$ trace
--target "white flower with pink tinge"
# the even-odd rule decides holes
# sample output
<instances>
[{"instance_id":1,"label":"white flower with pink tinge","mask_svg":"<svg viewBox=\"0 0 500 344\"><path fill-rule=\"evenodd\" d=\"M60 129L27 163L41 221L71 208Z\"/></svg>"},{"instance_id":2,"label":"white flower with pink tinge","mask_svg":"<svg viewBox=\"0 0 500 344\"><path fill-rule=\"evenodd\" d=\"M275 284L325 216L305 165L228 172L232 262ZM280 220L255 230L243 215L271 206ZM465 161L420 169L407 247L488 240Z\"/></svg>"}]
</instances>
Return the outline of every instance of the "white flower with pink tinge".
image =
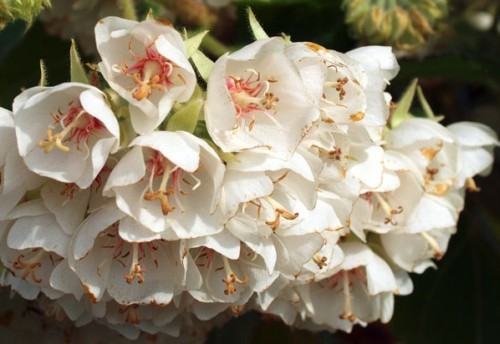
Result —
<instances>
[{"instance_id":1,"label":"white flower with pink tinge","mask_svg":"<svg viewBox=\"0 0 500 344\"><path fill-rule=\"evenodd\" d=\"M54 179L66 183L74 183L81 188L87 188L92 183L103 167L110 153L114 152L118 149L120 132L117 120L106 101L104 94L95 87L84 84L71 82L73 83L64 83L52 88L35 87L27 90L17 97L14 102L13 108L18 148L20 154L28 168L36 174Z\"/></svg>"},{"instance_id":2,"label":"white flower with pink tinge","mask_svg":"<svg viewBox=\"0 0 500 344\"><path fill-rule=\"evenodd\" d=\"M265 147L272 155L287 159L292 155L314 120L318 119L319 111L310 98L297 70L284 53L285 42L280 37L257 41L234 53L222 56L215 64L208 82L205 110L205 119L209 133L214 141L223 151L234 152L257 147Z\"/></svg>"},{"instance_id":3,"label":"white flower with pink tinge","mask_svg":"<svg viewBox=\"0 0 500 344\"><path fill-rule=\"evenodd\" d=\"M224 166L215 152L206 142L186 132L156 132L137 137L131 144L132 149L123 157L112 171L104 188L105 195L116 196L117 207L151 230L158 233L165 232L169 239L188 238L215 234L222 231L226 218L217 207L224 170Z\"/></svg>"},{"instance_id":4,"label":"white flower with pink tinge","mask_svg":"<svg viewBox=\"0 0 500 344\"><path fill-rule=\"evenodd\" d=\"M99 64L99 68L104 78L115 91L128 101L133 127L138 133L144 134L152 131L167 117L175 101L184 102L190 98L196 85L196 76L187 58L184 43L179 33L170 25L152 20L137 22L114 17L108 17L99 21L95 29L97 46L100 55L103 61Z\"/></svg>"}]
</instances>

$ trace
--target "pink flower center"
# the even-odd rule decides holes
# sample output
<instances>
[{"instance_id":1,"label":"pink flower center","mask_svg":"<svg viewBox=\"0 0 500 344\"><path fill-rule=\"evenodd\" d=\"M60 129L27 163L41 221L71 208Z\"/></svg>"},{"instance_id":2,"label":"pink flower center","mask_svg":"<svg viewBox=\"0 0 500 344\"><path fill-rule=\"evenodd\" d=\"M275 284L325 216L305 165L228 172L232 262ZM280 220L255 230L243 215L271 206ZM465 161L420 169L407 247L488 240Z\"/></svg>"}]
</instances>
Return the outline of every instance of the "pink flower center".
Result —
<instances>
[{"instance_id":1,"label":"pink flower center","mask_svg":"<svg viewBox=\"0 0 500 344\"><path fill-rule=\"evenodd\" d=\"M249 74L247 78L236 77L232 76L226 77L226 84L232 98L236 114L235 120L234 129L244 128L247 120L250 120L248 127L249 132L253 129L255 123L256 113L260 112L264 114L274 121L276 120L271 116L278 111L278 106L279 98L275 96L272 92L269 92L270 84L278 81L272 77L267 80L261 81L259 72L253 70L248 70Z\"/></svg>"},{"instance_id":2,"label":"pink flower center","mask_svg":"<svg viewBox=\"0 0 500 344\"><path fill-rule=\"evenodd\" d=\"M165 216L175 210L175 206L171 205L168 196L172 196L176 204L180 207L182 211L184 210L180 201L179 195L186 195L190 193L184 189L187 186L193 191L201 185L201 181L192 173L186 173L184 170L173 164L158 151L153 151L153 153L147 162L147 167L150 174L148 187L144 195L144 199L148 201L160 201L162 211Z\"/></svg>"},{"instance_id":3,"label":"pink flower center","mask_svg":"<svg viewBox=\"0 0 500 344\"><path fill-rule=\"evenodd\" d=\"M98 137L97 133L105 128L101 121L96 118L85 111L78 101L73 101L68 104L68 109L64 112L59 108L57 112L50 114L54 120L52 127L46 131L46 139L40 140L38 145L47 153L51 152L55 147L65 152L70 151L70 147L65 144L72 142L76 145L76 149L80 150L82 144L88 149L88 144L91 136Z\"/></svg>"},{"instance_id":4,"label":"pink flower center","mask_svg":"<svg viewBox=\"0 0 500 344\"><path fill-rule=\"evenodd\" d=\"M152 46L147 46L145 49L145 56L140 56L134 53L129 49L135 60L135 64L128 66L125 62L122 67L122 73L133 78L132 79L136 86L132 90L132 94L135 99L139 101L150 97L154 90L160 91L164 91L175 85L172 79L173 79L174 63L162 55ZM177 74L178 78L183 81L182 76Z\"/></svg>"}]
</instances>

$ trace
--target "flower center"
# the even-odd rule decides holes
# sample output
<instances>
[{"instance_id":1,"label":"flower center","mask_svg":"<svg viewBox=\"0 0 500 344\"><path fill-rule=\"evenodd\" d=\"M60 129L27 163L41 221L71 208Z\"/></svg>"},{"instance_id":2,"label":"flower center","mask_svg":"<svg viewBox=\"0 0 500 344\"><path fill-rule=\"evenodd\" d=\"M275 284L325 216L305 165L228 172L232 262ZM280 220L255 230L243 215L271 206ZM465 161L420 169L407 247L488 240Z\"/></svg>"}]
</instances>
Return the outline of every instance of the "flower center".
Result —
<instances>
[{"instance_id":1,"label":"flower center","mask_svg":"<svg viewBox=\"0 0 500 344\"><path fill-rule=\"evenodd\" d=\"M115 223L111 228L111 230L101 234L105 241L101 246L101 248L106 248L113 249L112 258L120 263L124 268L128 265L123 261L131 255L128 274L124 274L124 278L127 283L132 284L136 279L138 284L142 284L145 280L146 269L141 266L148 255L148 253L156 268L158 268L158 262L154 256L154 252L158 250L158 246L156 246L154 242L132 243L126 241L121 238L118 233L118 223ZM100 267L106 263L105 261L97 267L97 273L100 277Z\"/></svg>"},{"instance_id":2,"label":"flower center","mask_svg":"<svg viewBox=\"0 0 500 344\"><path fill-rule=\"evenodd\" d=\"M145 56L139 56L132 51L129 43L129 50L135 61L130 67L124 62L120 67L123 74L132 78L133 81L136 86L132 88L132 96L139 101L150 97L154 90L163 91L175 85L173 71L175 66L173 62L163 56L151 45L145 47ZM182 82L185 83L181 75L177 73L176 77Z\"/></svg>"},{"instance_id":3,"label":"flower center","mask_svg":"<svg viewBox=\"0 0 500 344\"><path fill-rule=\"evenodd\" d=\"M395 226L399 224L393 220L393 216L399 214L403 213L403 206L398 206L395 210L388 202L380 193L376 192L368 192L363 196L372 206L374 202L373 195L377 202L376 209L382 209L385 215L384 224L390 224Z\"/></svg>"},{"instance_id":4,"label":"flower center","mask_svg":"<svg viewBox=\"0 0 500 344\"><path fill-rule=\"evenodd\" d=\"M57 148L64 152L70 151L70 147L64 144L70 142L74 142L79 151L82 143L89 152L88 143L90 136L97 137L96 132L106 128L98 119L87 113L77 101L73 101L68 104L68 108L65 113L59 108L57 113L51 113L54 122L46 132L46 139L40 140L38 144L46 154Z\"/></svg>"},{"instance_id":5,"label":"flower center","mask_svg":"<svg viewBox=\"0 0 500 344\"><path fill-rule=\"evenodd\" d=\"M215 253L215 251L206 247L202 247L202 248L194 260L195 261L197 266L202 267L210 267L211 264ZM199 258L205 260L202 262L198 262Z\"/></svg>"},{"instance_id":6,"label":"flower center","mask_svg":"<svg viewBox=\"0 0 500 344\"><path fill-rule=\"evenodd\" d=\"M226 84L232 98L236 113L235 122L233 130L244 128L247 120L250 120L248 127L249 132L253 129L255 122L257 112L262 113L276 123L276 119L272 116L278 111L278 106L279 98L269 91L271 82L272 84L278 81L272 77L261 82L260 73L252 69L245 70L248 74L247 78L231 76L226 77Z\"/></svg>"},{"instance_id":7,"label":"flower center","mask_svg":"<svg viewBox=\"0 0 500 344\"><path fill-rule=\"evenodd\" d=\"M184 211L179 195L186 195L190 192L183 189L187 186L192 192L201 185L201 181L192 173L188 173L173 164L159 152L155 151L154 155L149 159L147 163L150 174L148 186L144 194L144 200L151 201L159 200L163 214L166 215L175 210L175 206L171 205L168 196L172 196L176 204Z\"/></svg>"},{"instance_id":8,"label":"flower center","mask_svg":"<svg viewBox=\"0 0 500 344\"><path fill-rule=\"evenodd\" d=\"M341 287L343 292L344 298L344 308L343 313L338 317L341 319L348 320L352 322L356 321L356 317L353 313L352 302L351 290L354 286L354 280L356 279L362 282L362 283L366 283L366 273L363 267L359 267L348 271L342 270L328 279L328 288L336 288L341 282Z\"/></svg>"},{"instance_id":9,"label":"flower center","mask_svg":"<svg viewBox=\"0 0 500 344\"><path fill-rule=\"evenodd\" d=\"M37 269L41 268L42 264L41 263L43 256L46 252L40 248L36 248L31 250L28 254L20 254L12 264L13 269L18 271L22 275L20 276L23 280L27 280L30 276L34 283L41 283L43 279L37 278L36 273ZM16 277L15 271L12 271L14 274Z\"/></svg>"},{"instance_id":10,"label":"flower center","mask_svg":"<svg viewBox=\"0 0 500 344\"><path fill-rule=\"evenodd\" d=\"M338 93L339 100L343 100L346 95L346 91L345 88L344 88L349 81L350 80L346 77L342 78L339 78L334 82L331 81L325 82L324 86L326 87L335 89Z\"/></svg>"},{"instance_id":11,"label":"flower center","mask_svg":"<svg viewBox=\"0 0 500 344\"><path fill-rule=\"evenodd\" d=\"M231 295L235 293L237 291L234 284L238 284L243 285L247 283L249 279L248 276L244 276L243 279L239 279L235 273L232 270L226 257L221 257L223 258L224 266L226 272L226 276L227 277L222 280L226 285L226 289L224 290L224 294L227 295Z\"/></svg>"}]
</instances>

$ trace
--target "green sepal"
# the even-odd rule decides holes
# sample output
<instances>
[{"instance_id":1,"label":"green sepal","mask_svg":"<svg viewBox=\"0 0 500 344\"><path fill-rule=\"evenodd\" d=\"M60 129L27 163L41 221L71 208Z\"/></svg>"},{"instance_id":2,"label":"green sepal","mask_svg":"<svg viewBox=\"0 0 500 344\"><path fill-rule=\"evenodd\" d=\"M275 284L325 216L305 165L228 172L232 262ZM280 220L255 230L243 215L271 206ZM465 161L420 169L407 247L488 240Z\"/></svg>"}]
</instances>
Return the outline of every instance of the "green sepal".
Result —
<instances>
[{"instance_id":1,"label":"green sepal","mask_svg":"<svg viewBox=\"0 0 500 344\"><path fill-rule=\"evenodd\" d=\"M203 79L205 81L207 81L211 73L214 63L213 61L209 59L206 55L199 50L196 50L191 57L192 60L199 74Z\"/></svg>"},{"instance_id":2,"label":"green sepal","mask_svg":"<svg viewBox=\"0 0 500 344\"><path fill-rule=\"evenodd\" d=\"M262 27L260 23L259 23L250 7L249 6L247 10L248 14L248 18L250 26L251 31L255 39L257 40L269 38L269 37Z\"/></svg>"},{"instance_id":3,"label":"green sepal","mask_svg":"<svg viewBox=\"0 0 500 344\"><path fill-rule=\"evenodd\" d=\"M227 152L224 152L210 139L205 138L204 140L212 147L222 161L226 163L227 162L239 162L239 159L238 159L236 154Z\"/></svg>"},{"instance_id":4,"label":"green sepal","mask_svg":"<svg viewBox=\"0 0 500 344\"><path fill-rule=\"evenodd\" d=\"M199 33L192 37L186 39L184 42L186 49L186 53L188 58L192 57L198 49L200 46L203 40L208 33L210 31L206 30L204 31Z\"/></svg>"},{"instance_id":5,"label":"green sepal","mask_svg":"<svg viewBox=\"0 0 500 344\"><path fill-rule=\"evenodd\" d=\"M70 73L72 82L78 82L82 83L89 84L89 80L88 79L78 53L74 39L71 40L70 57Z\"/></svg>"},{"instance_id":6,"label":"green sepal","mask_svg":"<svg viewBox=\"0 0 500 344\"><path fill-rule=\"evenodd\" d=\"M166 126L166 130L171 131L185 131L191 133L195 131L199 117L203 107L204 102L203 97L202 91L197 87L193 96L187 103L179 108L175 113L171 115L168 121Z\"/></svg>"},{"instance_id":7,"label":"green sepal","mask_svg":"<svg viewBox=\"0 0 500 344\"><path fill-rule=\"evenodd\" d=\"M412 104L415 94L418 80L414 79L401 98L396 108L391 116L390 123L391 128L395 128L404 121L408 119L414 117L410 113L411 104Z\"/></svg>"}]
</instances>

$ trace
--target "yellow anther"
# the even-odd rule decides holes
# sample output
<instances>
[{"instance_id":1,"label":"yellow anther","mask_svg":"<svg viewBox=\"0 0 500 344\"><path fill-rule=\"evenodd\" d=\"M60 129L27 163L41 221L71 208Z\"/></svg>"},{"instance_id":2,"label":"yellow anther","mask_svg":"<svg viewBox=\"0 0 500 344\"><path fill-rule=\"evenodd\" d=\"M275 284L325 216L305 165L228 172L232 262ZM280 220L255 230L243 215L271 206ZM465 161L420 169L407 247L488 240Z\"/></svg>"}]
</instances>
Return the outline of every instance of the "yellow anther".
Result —
<instances>
[{"instance_id":1,"label":"yellow anther","mask_svg":"<svg viewBox=\"0 0 500 344\"><path fill-rule=\"evenodd\" d=\"M224 290L224 294L227 295L231 295L235 293L236 289L234 285L236 283L242 285L246 284L248 281L248 276L244 276L242 280L241 280L233 273L232 273L227 276L227 278L223 279L223 281L226 285L226 289Z\"/></svg>"}]
</instances>

